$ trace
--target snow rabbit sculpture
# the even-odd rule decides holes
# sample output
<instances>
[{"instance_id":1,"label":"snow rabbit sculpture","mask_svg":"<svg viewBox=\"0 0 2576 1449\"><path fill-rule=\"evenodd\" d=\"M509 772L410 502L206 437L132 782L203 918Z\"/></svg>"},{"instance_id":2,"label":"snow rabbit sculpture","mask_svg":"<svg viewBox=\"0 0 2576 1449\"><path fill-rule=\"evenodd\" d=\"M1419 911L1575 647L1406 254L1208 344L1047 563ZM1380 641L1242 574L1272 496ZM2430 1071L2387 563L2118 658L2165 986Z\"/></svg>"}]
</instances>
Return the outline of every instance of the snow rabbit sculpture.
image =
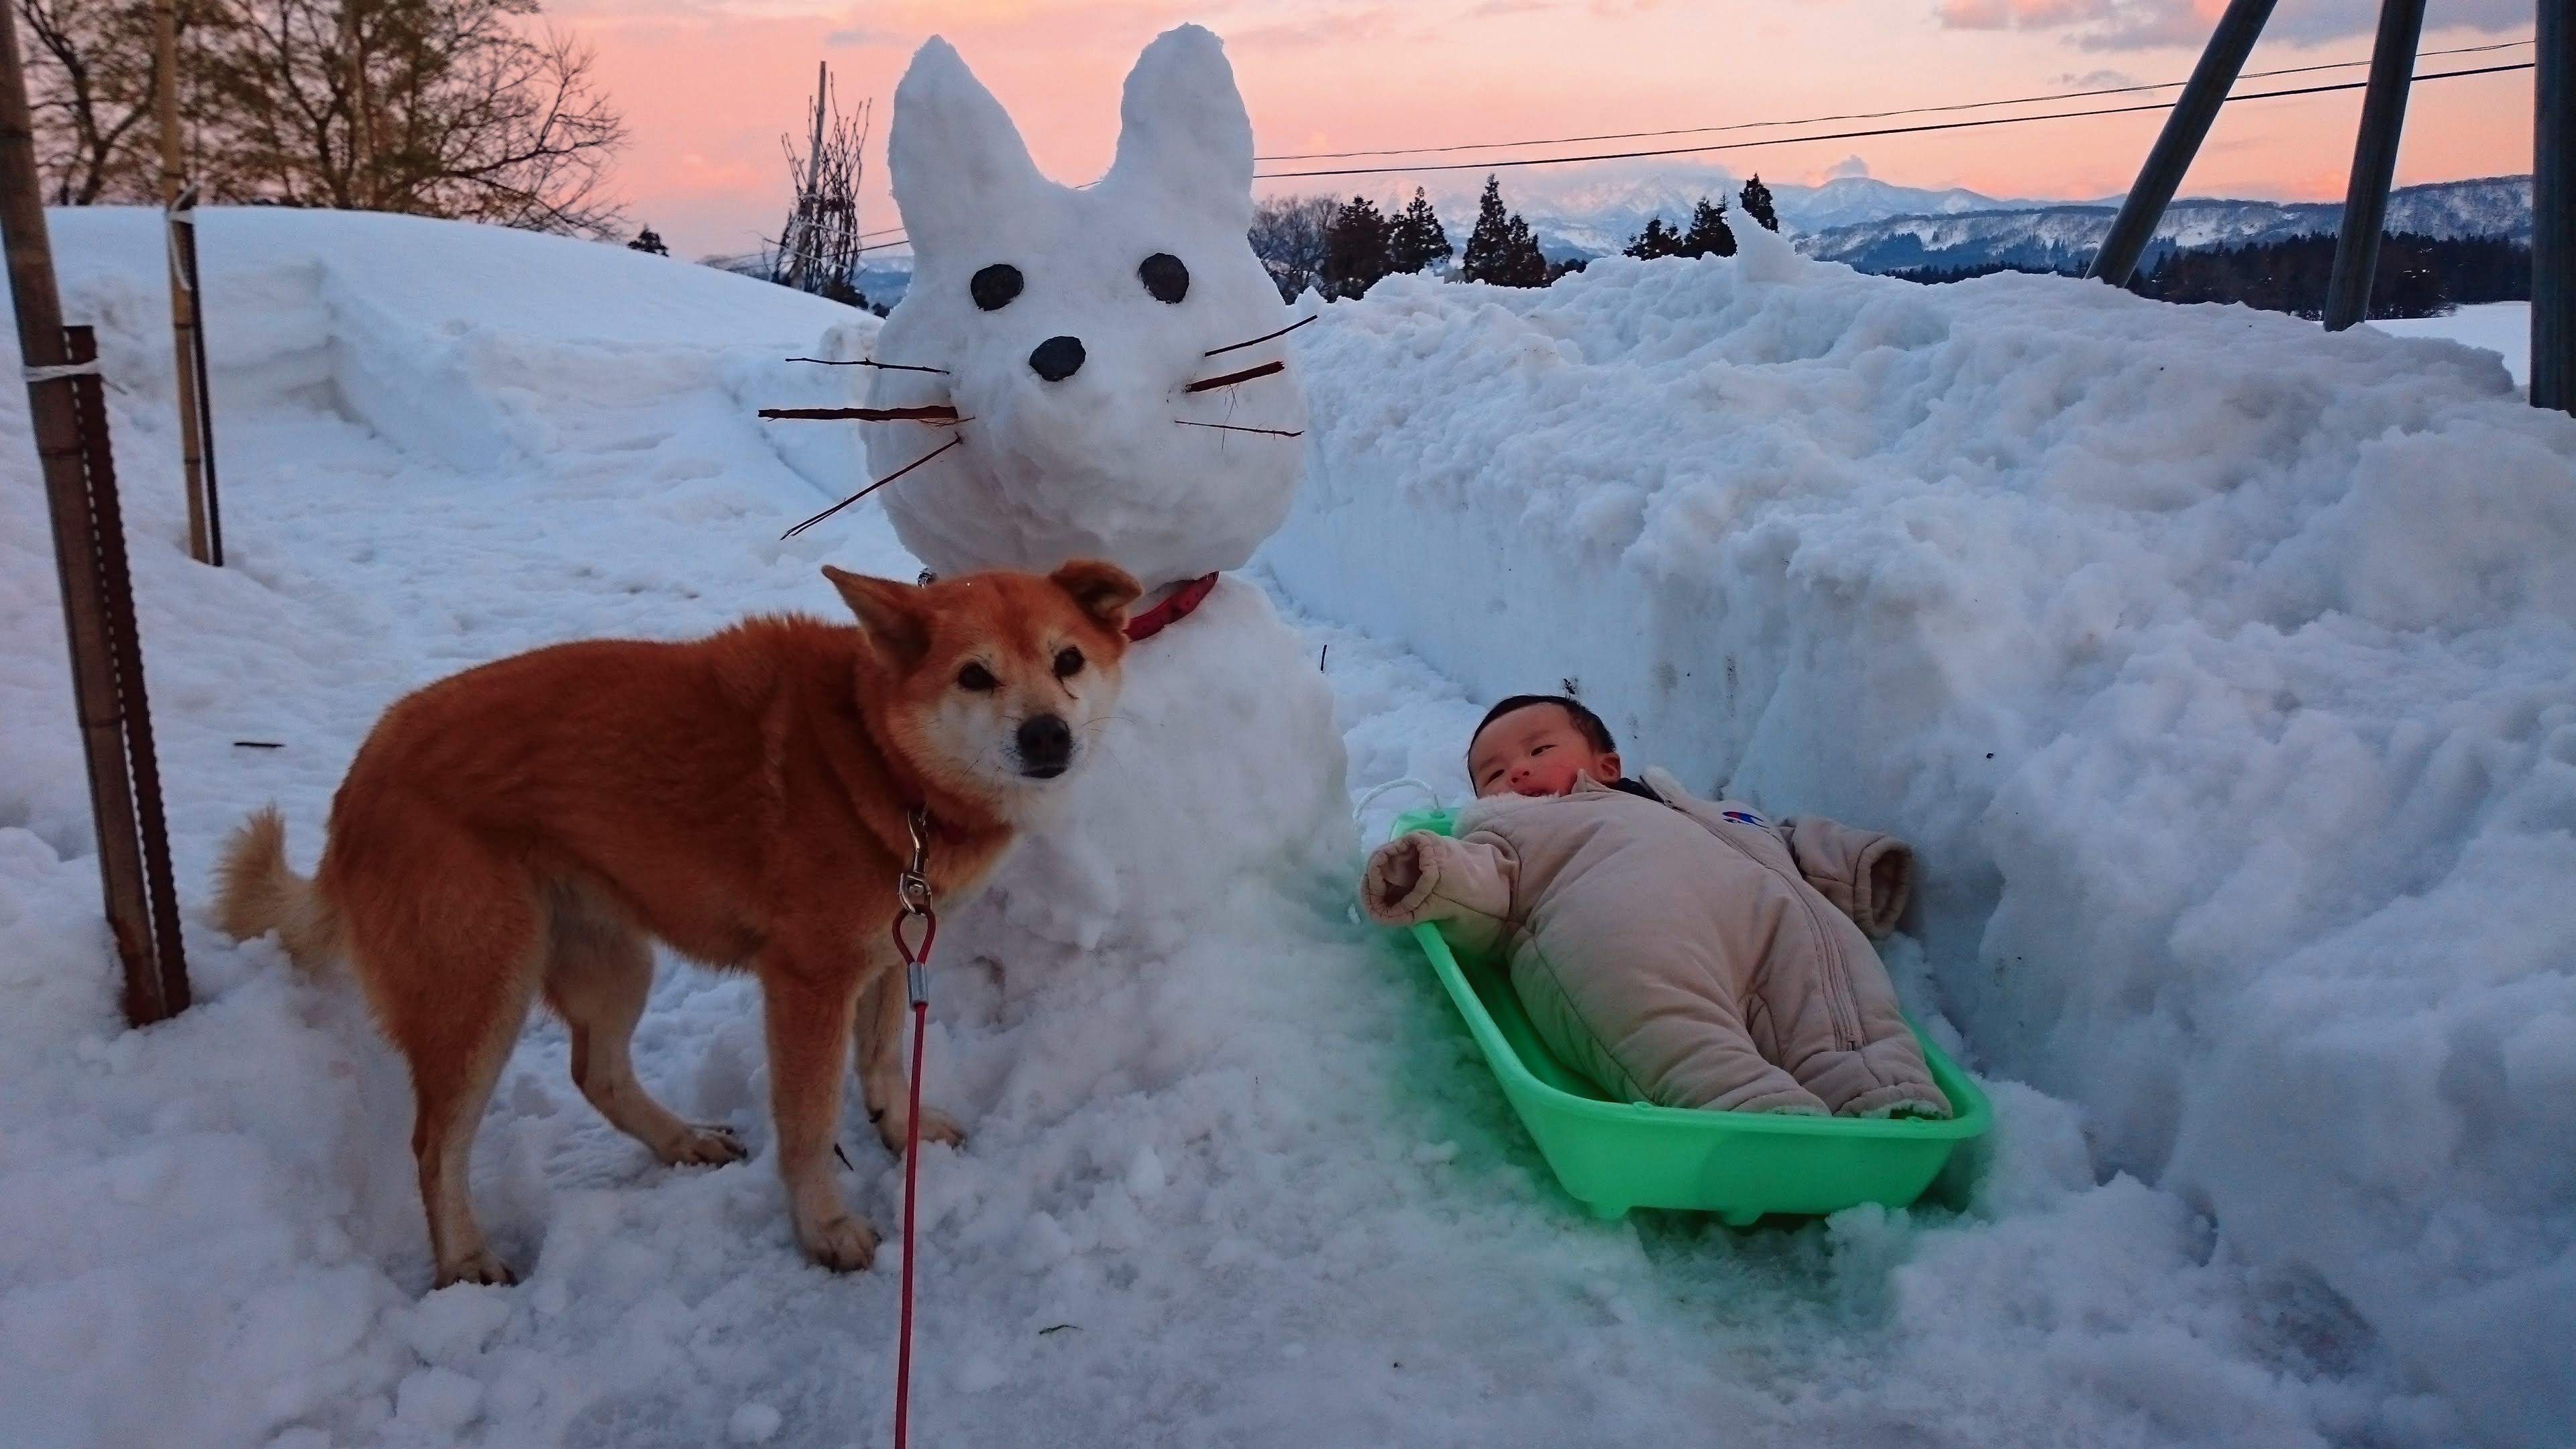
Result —
<instances>
[{"instance_id":1,"label":"snow rabbit sculpture","mask_svg":"<svg viewBox=\"0 0 2576 1449\"><path fill-rule=\"evenodd\" d=\"M955 425L904 420L863 424L870 474L879 479L920 463L880 494L902 543L938 573L998 566L1045 569L1074 556L1108 556L1147 585L1141 615L1172 594L1195 609L1132 647L1120 709L1093 771L1068 797L1060 824L1030 832L994 881L994 932L960 921L983 948L1011 960L1042 940L1079 950L1122 941L1164 951L1179 941L1181 917L1223 905L1244 877L1321 877L1353 850L1331 694L1313 658L1253 585L1209 577L1242 566L1286 515L1302 468L1306 402L1284 331L1296 320L1248 244L1253 135L1219 39L1187 24L1151 41L1126 81L1115 162L1097 184L1077 190L1040 175L1005 110L942 38L921 46L897 89L888 150L893 191L915 255L914 279L876 337L870 407L954 407Z\"/></svg>"}]
</instances>

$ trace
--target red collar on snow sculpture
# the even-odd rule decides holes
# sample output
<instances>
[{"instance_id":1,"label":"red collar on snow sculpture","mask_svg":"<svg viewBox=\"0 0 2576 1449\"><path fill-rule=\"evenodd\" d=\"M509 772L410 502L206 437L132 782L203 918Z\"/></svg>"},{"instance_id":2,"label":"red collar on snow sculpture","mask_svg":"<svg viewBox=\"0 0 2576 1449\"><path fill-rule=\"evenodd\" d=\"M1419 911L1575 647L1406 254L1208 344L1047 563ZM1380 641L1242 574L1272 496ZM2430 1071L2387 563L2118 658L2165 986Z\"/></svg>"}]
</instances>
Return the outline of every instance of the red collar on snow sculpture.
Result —
<instances>
[{"instance_id":1,"label":"red collar on snow sculpture","mask_svg":"<svg viewBox=\"0 0 2576 1449\"><path fill-rule=\"evenodd\" d=\"M1132 642L1149 638L1194 611L1212 590L1218 579L1218 574L1210 573L1182 585L1161 601L1142 613L1131 617L1126 626L1127 637Z\"/></svg>"}]
</instances>

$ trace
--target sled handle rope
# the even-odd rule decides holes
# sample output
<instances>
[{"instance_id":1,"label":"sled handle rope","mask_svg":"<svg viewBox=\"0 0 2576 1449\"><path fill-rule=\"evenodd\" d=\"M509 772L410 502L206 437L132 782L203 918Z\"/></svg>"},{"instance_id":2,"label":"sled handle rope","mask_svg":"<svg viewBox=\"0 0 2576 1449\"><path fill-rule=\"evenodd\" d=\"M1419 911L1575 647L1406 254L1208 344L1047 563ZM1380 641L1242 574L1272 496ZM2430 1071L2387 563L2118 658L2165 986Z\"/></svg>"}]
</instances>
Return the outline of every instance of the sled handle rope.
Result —
<instances>
[{"instance_id":1,"label":"sled handle rope","mask_svg":"<svg viewBox=\"0 0 2576 1449\"><path fill-rule=\"evenodd\" d=\"M1425 781L1412 777L1403 777L1377 786L1364 793L1352 809L1353 819L1358 820L1378 798L1401 787L1416 789L1428 796L1434 809L1441 808L1443 801L1437 789Z\"/></svg>"},{"instance_id":2,"label":"sled handle rope","mask_svg":"<svg viewBox=\"0 0 2576 1449\"><path fill-rule=\"evenodd\" d=\"M909 1380L912 1357L915 1249L915 1212L921 1093L927 1014L926 967L938 926L927 869L928 817L924 808L913 808L907 818L913 849L910 865L898 875L898 910L889 931L905 966L913 1039L909 1076L902 1225L899 1344L893 1439L894 1449L907 1449ZM906 936L907 926L919 924L918 947Z\"/></svg>"}]
</instances>

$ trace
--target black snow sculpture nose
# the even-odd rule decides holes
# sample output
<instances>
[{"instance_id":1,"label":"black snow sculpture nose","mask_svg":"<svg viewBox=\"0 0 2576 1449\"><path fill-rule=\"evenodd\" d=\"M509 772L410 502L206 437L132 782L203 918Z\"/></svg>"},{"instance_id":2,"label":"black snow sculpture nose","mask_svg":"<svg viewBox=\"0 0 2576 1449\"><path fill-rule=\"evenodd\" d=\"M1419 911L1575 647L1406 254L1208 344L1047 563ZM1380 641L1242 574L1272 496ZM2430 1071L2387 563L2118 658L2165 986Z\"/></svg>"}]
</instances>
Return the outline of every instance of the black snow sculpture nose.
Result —
<instances>
[{"instance_id":1,"label":"black snow sculpture nose","mask_svg":"<svg viewBox=\"0 0 2576 1449\"><path fill-rule=\"evenodd\" d=\"M1050 382L1061 381L1078 371L1086 359L1086 352L1080 339L1070 336L1057 336L1046 340L1035 348L1029 358L1030 367L1043 379Z\"/></svg>"},{"instance_id":2,"label":"black snow sculpture nose","mask_svg":"<svg viewBox=\"0 0 2576 1449\"><path fill-rule=\"evenodd\" d=\"M1029 718L1017 730L1016 743L1024 774L1043 779L1059 776L1069 767L1073 743L1069 727L1061 717L1053 714L1043 714Z\"/></svg>"}]
</instances>

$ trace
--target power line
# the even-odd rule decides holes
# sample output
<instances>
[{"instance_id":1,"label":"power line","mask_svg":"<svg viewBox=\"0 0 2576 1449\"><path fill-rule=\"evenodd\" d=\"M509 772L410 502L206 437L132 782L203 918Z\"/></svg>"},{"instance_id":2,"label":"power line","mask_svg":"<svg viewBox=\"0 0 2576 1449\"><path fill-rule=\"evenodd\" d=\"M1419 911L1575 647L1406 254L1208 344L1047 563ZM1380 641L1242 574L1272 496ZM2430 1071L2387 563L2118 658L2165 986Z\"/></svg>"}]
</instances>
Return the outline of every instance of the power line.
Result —
<instances>
[{"instance_id":1,"label":"power line","mask_svg":"<svg viewBox=\"0 0 2576 1449\"><path fill-rule=\"evenodd\" d=\"M1942 122L1674 148L1538 158L1506 158L1482 161L1255 173L1257 180L1464 170L1493 170L1538 165L1663 157L1816 142L1997 126L2041 121L2171 110L2173 101L2137 105L1997 118ZM2361 89L2368 81L2354 81L2229 97L2231 102L2300 96ZM2411 80L2421 82L2534 69L2532 61L2463 70L2415 75Z\"/></svg>"},{"instance_id":2,"label":"power line","mask_svg":"<svg viewBox=\"0 0 2576 1449\"><path fill-rule=\"evenodd\" d=\"M1462 151L1511 149L1540 145L1569 144L1713 133L1950 112L2177 88L2186 82L2177 81L1873 112L1826 115L1794 120L1760 121L1725 125L1486 143L1393 148L1325 153L1285 153L1255 157L1258 162L1439 154ZM2366 59L2244 73L2239 80L2266 78L2364 66L2371 63ZM2419 53L2419 58L2478 53L2534 44L2528 39Z\"/></svg>"}]
</instances>

